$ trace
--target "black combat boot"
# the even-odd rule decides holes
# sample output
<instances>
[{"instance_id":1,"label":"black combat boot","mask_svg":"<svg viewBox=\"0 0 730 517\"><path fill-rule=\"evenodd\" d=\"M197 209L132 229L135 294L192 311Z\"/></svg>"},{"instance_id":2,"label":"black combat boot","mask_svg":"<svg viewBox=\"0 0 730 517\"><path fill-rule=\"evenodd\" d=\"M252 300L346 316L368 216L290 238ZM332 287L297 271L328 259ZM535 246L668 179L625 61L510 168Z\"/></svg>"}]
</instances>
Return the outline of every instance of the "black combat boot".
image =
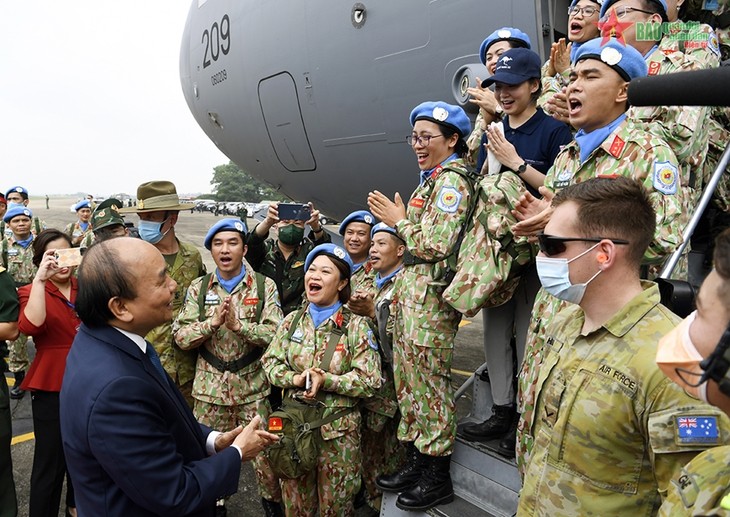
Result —
<instances>
[{"instance_id":1,"label":"black combat boot","mask_svg":"<svg viewBox=\"0 0 730 517\"><path fill-rule=\"evenodd\" d=\"M405 442L408 452L407 460L404 466L398 472L387 475L381 475L376 478L375 484L381 490L398 492L411 486L419 480L424 460L424 456L418 451L413 442Z\"/></svg>"},{"instance_id":2,"label":"black combat boot","mask_svg":"<svg viewBox=\"0 0 730 517\"><path fill-rule=\"evenodd\" d=\"M264 512L265 517L284 517L284 512L281 503L262 498L262 505Z\"/></svg>"},{"instance_id":3,"label":"black combat boot","mask_svg":"<svg viewBox=\"0 0 730 517\"><path fill-rule=\"evenodd\" d=\"M498 452L502 455L508 458L515 458L517 424L518 424L520 413L515 413L513 422L508 432L499 443Z\"/></svg>"},{"instance_id":4,"label":"black combat boot","mask_svg":"<svg viewBox=\"0 0 730 517\"><path fill-rule=\"evenodd\" d=\"M21 389L20 385L23 381L25 376L25 371L19 371L14 374L15 380L15 384L10 390L10 399L20 399L24 397L25 391Z\"/></svg>"},{"instance_id":5,"label":"black combat boot","mask_svg":"<svg viewBox=\"0 0 730 517\"><path fill-rule=\"evenodd\" d=\"M424 455L425 464L420 478L416 484L399 495L396 501L396 506L403 510L411 511L418 510L425 511L439 504L452 502L454 498L453 486L450 476L450 466L451 456L436 457Z\"/></svg>"},{"instance_id":6,"label":"black combat boot","mask_svg":"<svg viewBox=\"0 0 730 517\"><path fill-rule=\"evenodd\" d=\"M509 432L515 414L515 405L504 406L494 405L492 408L492 416L487 420L483 422L464 425L461 432L467 439L477 441L485 441L502 436Z\"/></svg>"}]
</instances>

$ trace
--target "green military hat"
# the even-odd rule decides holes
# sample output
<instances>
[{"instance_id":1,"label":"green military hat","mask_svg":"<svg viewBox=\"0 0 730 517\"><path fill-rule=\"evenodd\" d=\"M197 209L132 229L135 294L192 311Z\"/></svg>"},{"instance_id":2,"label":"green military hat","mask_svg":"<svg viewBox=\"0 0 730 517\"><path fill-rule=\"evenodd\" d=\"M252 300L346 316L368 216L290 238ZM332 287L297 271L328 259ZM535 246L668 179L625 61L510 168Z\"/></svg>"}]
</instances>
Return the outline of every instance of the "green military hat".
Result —
<instances>
[{"instance_id":1,"label":"green military hat","mask_svg":"<svg viewBox=\"0 0 730 517\"><path fill-rule=\"evenodd\" d=\"M137 190L137 206L120 209L120 213L139 213L157 211L164 211L168 210L173 211L187 210L196 206L192 203L181 203L174 184L171 181L152 181L141 184Z\"/></svg>"},{"instance_id":2,"label":"green military hat","mask_svg":"<svg viewBox=\"0 0 730 517\"><path fill-rule=\"evenodd\" d=\"M124 225L125 223L123 218L119 211L122 205L122 202L113 198L109 198L100 204L92 214L90 221L93 231L96 231L109 226L116 225Z\"/></svg>"}]
</instances>

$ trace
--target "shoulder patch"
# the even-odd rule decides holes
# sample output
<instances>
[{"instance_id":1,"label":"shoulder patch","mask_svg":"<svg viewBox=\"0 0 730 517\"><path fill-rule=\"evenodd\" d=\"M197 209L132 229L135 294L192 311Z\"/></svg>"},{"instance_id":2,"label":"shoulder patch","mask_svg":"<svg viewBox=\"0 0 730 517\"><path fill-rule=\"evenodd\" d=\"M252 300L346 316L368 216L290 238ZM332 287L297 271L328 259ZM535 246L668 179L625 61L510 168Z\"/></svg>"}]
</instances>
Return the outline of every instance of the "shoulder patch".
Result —
<instances>
[{"instance_id":1,"label":"shoulder patch","mask_svg":"<svg viewBox=\"0 0 730 517\"><path fill-rule=\"evenodd\" d=\"M648 75L658 75L661 68L661 62L657 61L651 61L649 64L648 71Z\"/></svg>"},{"instance_id":2,"label":"shoulder patch","mask_svg":"<svg viewBox=\"0 0 730 517\"><path fill-rule=\"evenodd\" d=\"M463 195L455 188L450 186L445 186L439 191L436 204L437 208L446 213L455 213L457 210Z\"/></svg>"},{"instance_id":3,"label":"shoulder patch","mask_svg":"<svg viewBox=\"0 0 730 517\"><path fill-rule=\"evenodd\" d=\"M678 170L677 166L668 161L664 161L660 162L654 162L653 167L653 185L655 189L667 195L673 195L677 193L678 174Z\"/></svg>"},{"instance_id":4,"label":"shoulder patch","mask_svg":"<svg viewBox=\"0 0 730 517\"><path fill-rule=\"evenodd\" d=\"M714 30L708 34L707 47L712 53L719 57L721 56L719 45L719 41L717 35Z\"/></svg>"},{"instance_id":5,"label":"shoulder patch","mask_svg":"<svg viewBox=\"0 0 730 517\"><path fill-rule=\"evenodd\" d=\"M367 335L368 337L369 346L373 349L377 351L379 347L378 346L377 340L375 340L372 330L368 329Z\"/></svg>"},{"instance_id":6,"label":"shoulder patch","mask_svg":"<svg viewBox=\"0 0 730 517\"><path fill-rule=\"evenodd\" d=\"M616 134L609 149L610 154L616 158L619 158L625 146L625 141Z\"/></svg>"},{"instance_id":7,"label":"shoulder patch","mask_svg":"<svg viewBox=\"0 0 730 517\"><path fill-rule=\"evenodd\" d=\"M716 416L679 416L675 417L676 431L676 438L679 444L693 444L714 445L720 443L718 424Z\"/></svg>"}]
</instances>

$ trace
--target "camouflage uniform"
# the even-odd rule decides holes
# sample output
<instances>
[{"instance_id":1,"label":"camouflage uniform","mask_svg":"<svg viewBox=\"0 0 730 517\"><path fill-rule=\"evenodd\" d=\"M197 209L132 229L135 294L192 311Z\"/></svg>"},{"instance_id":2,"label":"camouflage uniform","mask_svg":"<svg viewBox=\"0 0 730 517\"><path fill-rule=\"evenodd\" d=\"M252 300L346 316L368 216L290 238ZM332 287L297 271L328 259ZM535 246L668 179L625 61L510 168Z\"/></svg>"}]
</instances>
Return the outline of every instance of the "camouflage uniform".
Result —
<instances>
[{"instance_id":1,"label":"camouflage uniform","mask_svg":"<svg viewBox=\"0 0 730 517\"><path fill-rule=\"evenodd\" d=\"M11 232L11 237L6 237L2 242L2 263L15 283L16 288L31 283L37 271L37 267L32 263L33 253L32 241L24 248L17 242ZM29 364L27 346L28 336L20 333L17 339L8 342L8 365L10 372L14 373L27 371Z\"/></svg>"},{"instance_id":2,"label":"camouflage uniform","mask_svg":"<svg viewBox=\"0 0 730 517\"><path fill-rule=\"evenodd\" d=\"M361 267L354 270L351 276L350 281L351 289L353 293L356 291L360 291L367 294L375 295L375 281L376 271L372 269L372 265L368 259Z\"/></svg>"},{"instance_id":3,"label":"camouflage uniform","mask_svg":"<svg viewBox=\"0 0 730 517\"><path fill-rule=\"evenodd\" d=\"M193 400L191 394L193 380L195 376L195 369L197 354L195 350L184 351L175 344L173 337L172 322L168 322L154 328L147 334L146 338L154 347L159 356L164 368L174 381L192 408ZM178 240L179 251L176 255L173 266L166 264L167 272L177 283L177 288L173 301L173 320L177 317L182 307L187 289L194 279L204 275L206 271L200 253L194 245Z\"/></svg>"},{"instance_id":4,"label":"camouflage uniform","mask_svg":"<svg viewBox=\"0 0 730 517\"><path fill-rule=\"evenodd\" d=\"M628 119L621 124L581 165L579 147L575 141L568 144L558 156L546 177L545 186L551 190L556 191L569 185L595 177L617 175L628 176L642 182L650 193L649 197L657 214L657 225L655 237L644 257L645 264L660 264L681 243L681 234L689 215L683 210L682 191L677 174L677 161L667 144L658 138L640 129ZM532 323L529 329L524 358L518 381L518 410L522 415L518 424L517 460L518 468L523 472L530 452L533 436L526 427L534 409L534 389L541 363L546 328L561 306L561 302L540 289L536 298L532 313ZM671 172L674 168L673 179L664 176L663 171ZM672 191L672 181L677 194L664 194Z\"/></svg>"},{"instance_id":5,"label":"camouflage uniform","mask_svg":"<svg viewBox=\"0 0 730 517\"><path fill-rule=\"evenodd\" d=\"M331 242L330 236L325 231L320 239L314 239L313 231L309 236L289 258L285 259L278 246L276 240L259 237L254 229L249 235L247 243L248 247L246 254L246 259L254 269L273 279L277 285L283 313L287 315L300 307L303 301L304 285L304 265L307 254L317 245Z\"/></svg>"},{"instance_id":6,"label":"camouflage uniform","mask_svg":"<svg viewBox=\"0 0 730 517\"><path fill-rule=\"evenodd\" d=\"M730 516L730 461L730 446L715 447L700 454L682 468L678 476L673 479L669 486L667 495L658 513L661 517L710 515L724 517Z\"/></svg>"},{"instance_id":7,"label":"camouflage uniform","mask_svg":"<svg viewBox=\"0 0 730 517\"><path fill-rule=\"evenodd\" d=\"M683 465L704 449L723 443L730 437L730 420L719 410L690 397L661 373L655 362L658 339L678 325L680 319L661 304L658 286L644 281L642 291L598 329L583 335L584 314L578 305L574 305L564 310L551 326L537 385L537 407L529 424L536 440L519 499L518 515L650 515L655 513L669 484ZM693 419L707 421L714 428L705 435L682 432L683 422Z\"/></svg>"},{"instance_id":8,"label":"camouflage uniform","mask_svg":"<svg viewBox=\"0 0 730 517\"><path fill-rule=\"evenodd\" d=\"M92 229L90 224L87 225L87 229L83 230L81 226L79 221L74 222L70 223L65 227L64 232L67 235L72 239L79 238L77 237L83 236L79 244L87 237L90 235L94 236L93 235Z\"/></svg>"},{"instance_id":9,"label":"camouflage uniform","mask_svg":"<svg viewBox=\"0 0 730 517\"><path fill-rule=\"evenodd\" d=\"M626 115L637 123L638 127L652 133L666 142L671 148L679 162L681 174L681 183L685 190L685 209L691 213L696 205L700 194L703 164L708 146L708 135L706 129L708 118L708 108L695 106L658 106L654 107L631 107ZM650 75L666 74L676 72L702 69L720 64L715 54L714 61L707 56L713 54L704 49L688 49L683 54L677 41L665 36L657 48L646 60Z\"/></svg>"},{"instance_id":10,"label":"camouflage uniform","mask_svg":"<svg viewBox=\"0 0 730 517\"><path fill-rule=\"evenodd\" d=\"M289 330L297 312L289 314L281 324L262 359L263 367L270 382L289 391L294 390L293 377L306 369L320 366L332 330L345 324L347 317L347 335L343 334L339 339L321 390L324 395L322 400L326 407L323 418L346 407L354 407L360 399L372 396L381 385L380 361L367 318L349 314L349 310L344 306L316 328L304 303L303 313L291 338L288 338ZM361 416L359 411L354 411L320 428L322 439L317 465L311 472L299 478L281 481L286 515L334 517L354 515L353 498L359 489L361 460L360 441Z\"/></svg>"},{"instance_id":11,"label":"camouflage uniform","mask_svg":"<svg viewBox=\"0 0 730 517\"><path fill-rule=\"evenodd\" d=\"M463 160L466 164L472 167L475 167L480 149L482 137L486 131L483 127L484 121L484 117L480 108L476 117L472 131L466 140L468 151L467 157Z\"/></svg>"},{"instance_id":12,"label":"camouflage uniform","mask_svg":"<svg viewBox=\"0 0 730 517\"><path fill-rule=\"evenodd\" d=\"M412 442L421 453L431 456L446 456L452 453L456 430L455 400L450 375L454 341L461 315L445 302L442 295L447 284L448 267L446 259L452 254L461 228L465 223L471 195L469 185L461 174L439 166L414 191L407 206L407 217L396 224L395 229L404 241L408 250L418 263L404 266L395 283L397 314L394 331L393 358L394 377L401 417L398 433L399 441ZM466 173L463 160L449 161L445 166L462 169Z\"/></svg>"},{"instance_id":13,"label":"camouflage uniform","mask_svg":"<svg viewBox=\"0 0 730 517\"><path fill-rule=\"evenodd\" d=\"M541 70L541 78L542 92L537 102L537 106L549 113L545 108L545 104L557 93L561 93L563 88L569 84L569 76L571 69L569 66L563 73L557 73L551 77L547 72L549 65L549 60L544 63L544 64Z\"/></svg>"},{"instance_id":14,"label":"camouflage uniform","mask_svg":"<svg viewBox=\"0 0 730 517\"><path fill-rule=\"evenodd\" d=\"M199 322L200 310L199 299L203 278L194 279L188 288L183 307L173 325L175 341L181 350L191 350L202 346L222 361L234 361L245 356L259 347L267 347L283 317L279 305L278 294L273 280L267 278L265 282L265 293L258 293L254 270L244 262L246 274L239 284L229 293L219 284L216 274L211 275L210 286L206 286L205 319ZM270 412L267 396L269 392L269 385L259 359L237 372L221 372L205 360L202 356L198 356L192 394L195 400L194 413L198 420L214 429L229 430L241 424L245 425L258 413L265 422ZM272 501L281 501L278 480L273 474L264 455L258 455L253 461L261 496ZM210 320L222 301L231 296L231 308L237 310L237 317L242 325L238 334L231 331L223 324L215 332L211 326ZM260 320L256 320L257 304L260 296L265 298Z\"/></svg>"},{"instance_id":15,"label":"camouflage uniform","mask_svg":"<svg viewBox=\"0 0 730 517\"><path fill-rule=\"evenodd\" d=\"M378 475L394 473L405 462L405 449L396 438L399 420L397 399L393 377L392 365L383 363L383 371L382 386L376 395L365 402L363 413L364 423L362 431L363 479L367 493L368 503L377 510L380 508L378 502L381 492L374 483ZM376 308L380 304L388 304L391 310L386 325L386 332L391 338L390 343L392 344L396 305L392 302L395 295L395 275L379 289L374 285Z\"/></svg>"},{"instance_id":16,"label":"camouflage uniform","mask_svg":"<svg viewBox=\"0 0 730 517\"><path fill-rule=\"evenodd\" d=\"M92 230L91 232L87 232L81 242L80 241L79 247L82 251L86 249L92 245L95 241L95 236Z\"/></svg>"}]
</instances>

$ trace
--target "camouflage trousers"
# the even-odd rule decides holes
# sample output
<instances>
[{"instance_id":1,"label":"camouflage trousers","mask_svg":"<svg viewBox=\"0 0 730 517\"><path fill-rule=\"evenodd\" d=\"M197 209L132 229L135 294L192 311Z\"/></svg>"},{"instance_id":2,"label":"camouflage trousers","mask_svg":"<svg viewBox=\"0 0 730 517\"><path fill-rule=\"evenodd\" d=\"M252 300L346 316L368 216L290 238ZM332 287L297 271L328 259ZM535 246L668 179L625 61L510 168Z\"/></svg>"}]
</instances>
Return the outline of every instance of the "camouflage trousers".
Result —
<instances>
[{"instance_id":1,"label":"camouflage trousers","mask_svg":"<svg viewBox=\"0 0 730 517\"><path fill-rule=\"evenodd\" d=\"M453 344L461 316L454 311L429 312L399 304L394 333L393 360L394 378L401 419L398 431L398 440L405 442L415 442L415 446L421 453L431 456L445 456L452 454L456 433L456 418L454 392L451 382L451 368L453 353Z\"/></svg>"},{"instance_id":2,"label":"camouflage trousers","mask_svg":"<svg viewBox=\"0 0 730 517\"><path fill-rule=\"evenodd\" d=\"M518 378L517 408L520 415L517 428L516 453L516 463L521 476L524 476L534 441L530 427L534 413L536 401L536 388L540 366L543 359L543 347L546 337L546 329L557 313L563 306L564 302L550 295L544 289L540 288L534 302L530 326L528 330L524 356Z\"/></svg>"},{"instance_id":3,"label":"camouflage trousers","mask_svg":"<svg viewBox=\"0 0 730 517\"><path fill-rule=\"evenodd\" d=\"M29 359L27 347L28 338L29 337L23 334L19 334L18 338L12 341L7 343L8 351L8 357L7 361L10 372L14 373L21 372L27 372L29 365Z\"/></svg>"},{"instance_id":4,"label":"camouflage trousers","mask_svg":"<svg viewBox=\"0 0 730 517\"><path fill-rule=\"evenodd\" d=\"M382 426L364 425L362 433L362 477L366 490L368 504L375 510L380 511L380 499L382 492L375 486L375 479L380 475L393 473L406 461L406 448L397 440L398 419L367 412L364 421L372 421L374 417Z\"/></svg>"},{"instance_id":5,"label":"camouflage trousers","mask_svg":"<svg viewBox=\"0 0 730 517\"><path fill-rule=\"evenodd\" d=\"M240 425L245 425L258 414L264 422L268 419L270 408L267 398L243 405L235 406L223 406L196 400L193 412L198 421L216 430L226 432ZM281 491L278 478L274 475L264 454L258 454L252 462L260 494L263 498L273 501L281 501Z\"/></svg>"},{"instance_id":6,"label":"camouflage trousers","mask_svg":"<svg viewBox=\"0 0 730 517\"><path fill-rule=\"evenodd\" d=\"M362 462L360 443L360 430L356 429L332 440L323 440L320 449L316 466L312 471L298 478L281 480L282 495L286 517L343 517L354 516L353 500L360 488L360 466Z\"/></svg>"}]
</instances>

